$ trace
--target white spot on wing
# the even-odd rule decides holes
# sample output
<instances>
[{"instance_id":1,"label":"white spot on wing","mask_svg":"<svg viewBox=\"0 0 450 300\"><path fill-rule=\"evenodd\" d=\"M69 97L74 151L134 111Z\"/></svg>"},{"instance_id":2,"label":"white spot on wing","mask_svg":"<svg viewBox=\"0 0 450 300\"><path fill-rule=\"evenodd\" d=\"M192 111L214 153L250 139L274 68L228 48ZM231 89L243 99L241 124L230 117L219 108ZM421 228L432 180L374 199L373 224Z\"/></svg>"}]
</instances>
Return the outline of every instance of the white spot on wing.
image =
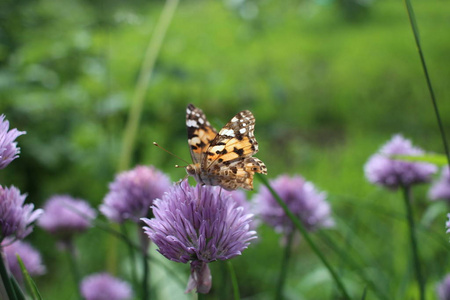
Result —
<instances>
[{"instance_id":1,"label":"white spot on wing","mask_svg":"<svg viewBox=\"0 0 450 300\"><path fill-rule=\"evenodd\" d=\"M244 134L246 132L246 128L242 128L238 131L242 134Z\"/></svg>"},{"instance_id":2,"label":"white spot on wing","mask_svg":"<svg viewBox=\"0 0 450 300\"><path fill-rule=\"evenodd\" d=\"M196 121L194 120L187 120L186 123L187 127L193 127L197 128L199 127Z\"/></svg>"},{"instance_id":3,"label":"white spot on wing","mask_svg":"<svg viewBox=\"0 0 450 300\"><path fill-rule=\"evenodd\" d=\"M224 135L234 137L235 135L233 130L229 129L224 129L222 133L220 134Z\"/></svg>"}]
</instances>

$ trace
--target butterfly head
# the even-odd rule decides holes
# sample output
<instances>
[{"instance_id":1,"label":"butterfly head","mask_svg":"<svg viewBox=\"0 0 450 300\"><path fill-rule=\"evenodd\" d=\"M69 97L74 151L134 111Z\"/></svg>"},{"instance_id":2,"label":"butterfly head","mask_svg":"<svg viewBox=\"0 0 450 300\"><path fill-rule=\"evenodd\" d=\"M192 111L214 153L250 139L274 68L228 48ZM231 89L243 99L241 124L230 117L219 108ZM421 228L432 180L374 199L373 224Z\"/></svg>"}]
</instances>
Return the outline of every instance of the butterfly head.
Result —
<instances>
[{"instance_id":1,"label":"butterfly head","mask_svg":"<svg viewBox=\"0 0 450 300\"><path fill-rule=\"evenodd\" d=\"M186 171L188 175L194 177L195 180L199 183L203 183L203 182L200 177L201 169L201 167L199 163L193 163L195 164L190 164L186 166Z\"/></svg>"}]
</instances>

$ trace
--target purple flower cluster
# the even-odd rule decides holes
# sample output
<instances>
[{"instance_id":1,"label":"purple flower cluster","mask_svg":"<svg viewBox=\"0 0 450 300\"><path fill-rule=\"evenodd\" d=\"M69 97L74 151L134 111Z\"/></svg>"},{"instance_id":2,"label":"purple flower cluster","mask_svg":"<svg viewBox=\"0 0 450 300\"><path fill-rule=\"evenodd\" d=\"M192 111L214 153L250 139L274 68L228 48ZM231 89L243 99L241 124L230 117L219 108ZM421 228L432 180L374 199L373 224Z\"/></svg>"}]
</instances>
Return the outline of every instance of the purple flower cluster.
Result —
<instances>
[{"instance_id":1,"label":"purple flower cluster","mask_svg":"<svg viewBox=\"0 0 450 300\"><path fill-rule=\"evenodd\" d=\"M168 193L164 194L162 198L154 201L153 208L154 218L150 220L145 218L142 219L148 227L144 227L144 231L158 247L158 251L167 258L173 261L184 263L191 261L191 276L187 291L196 287L198 292L206 294L211 286L209 268L206 263L218 260L226 260L241 254L243 250L247 248L251 240L256 238L256 232L249 229L252 215L247 213L243 207L238 205L235 200L221 193L221 188L215 187L198 185L194 187L190 187L186 179L179 185L173 186Z\"/></svg>"},{"instance_id":2,"label":"purple flower cluster","mask_svg":"<svg viewBox=\"0 0 450 300\"><path fill-rule=\"evenodd\" d=\"M33 228L32 223L37 220L43 211L40 209L33 210L35 205L31 204L24 204L24 201L27 195L21 195L19 190L15 187L5 188L0 185L0 241L7 237L14 236L19 239L22 239L30 233Z\"/></svg>"},{"instance_id":3,"label":"purple flower cluster","mask_svg":"<svg viewBox=\"0 0 450 300\"><path fill-rule=\"evenodd\" d=\"M441 177L438 181L433 184L429 191L429 198L432 200L436 200L440 199L450 201L450 175L449 166L445 166L442 171L442 173Z\"/></svg>"},{"instance_id":4,"label":"purple flower cluster","mask_svg":"<svg viewBox=\"0 0 450 300\"><path fill-rule=\"evenodd\" d=\"M140 218L147 216L150 207L154 199L161 198L164 192L168 191L171 185L169 177L153 167L142 166L138 166L132 170L120 173L110 185L109 192L104 199L103 203L100 207L100 210L106 217L115 222L121 223L128 219L138 223Z\"/></svg>"},{"instance_id":5,"label":"purple flower cluster","mask_svg":"<svg viewBox=\"0 0 450 300\"><path fill-rule=\"evenodd\" d=\"M19 131L16 128L9 130L9 122L6 120L4 115L0 115L0 169L4 168L12 162L17 157L20 152L20 148L17 147L17 142L13 141L19 136L27 132Z\"/></svg>"},{"instance_id":6,"label":"purple flower cluster","mask_svg":"<svg viewBox=\"0 0 450 300\"><path fill-rule=\"evenodd\" d=\"M439 299L440 300L450 300L450 275L448 275L438 284L437 289L437 291Z\"/></svg>"},{"instance_id":7,"label":"purple flower cluster","mask_svg":"<svg viewBox=\"0 0 450 300\"><path fill-rule=\"evenodd\" d=\"M86 300L122 300L131 299L133 296L132 290L130 285L126 282L114 277L107 273L98 273L86 277L81 281L80 288L82 297Z\"/></svg>"},{"instance_id":8,"label":"purple flower cluster","mask_svg":"<svg viewBox=\"0 0 450 300\"><path fill-rule=\"evenodd\" d=\"M424 151L422 149L413 146L410 140L406 139L401 135L398 134L393 136L391 140L381 147L379 151L370 158L364 167L365 174L368 180L372 183L394 189L398 188L400 186L408 186L429 181L432 174L436 173L437 169L435 165L427 163L402 161L391 158L394 155L401 155L414 156L423 155Z\"/></svg>"},{"instance_id":9,"label":"purple flower cluster","mask_svg":"<svg viewBox=\"0 0 450 300\"><path fill-rule=\"evenodd\" d=\"M71 237L75 233L83 232L91 226L92 220L96 218L96 211L84 200L72 198L71 196L65 195L55 195L48 199L44 206L44 213L39 220L38 225L50 233L55 235L64 240Z\"/></svg>"},{"instance_id":10,"label":"purple flower cluster","mask_svg":"<svg viewBox=\"0 0 450 300\"><path fill-rule=\"evenodd\" d=\"M28 243L19 240L12 243L12 239L7 239L2 242L2 247L7 263L12 274L19 282L23 282L23 277L21 269L17 259L16 255L19 255L24 264L27 271L31 276L40 275L44 274L46 271L46 269L42 262L42 259L40 253Z\"/></svg>"},{"instance_id":11,"label":"purple flower cluster","mask_svg":"<svg viewBox=\"0 0 450 300\"><path fill-rule=\"evenodd\" d=\"M307 230L314 230L320 227L332 227L334 222L330 215L331 213L330 205L326 200L326 194L317 190L315 186L310 182L305 181L301 176L296 176L290 177L286 175L282 175L270 181L271 186L285 203L293 214L299 218ZM292 231L294 226L289 218L267 188L263 186L255 197L257 212L263 221L275 228L278 232L288 233Z\"/></svg>"}]
</instances>

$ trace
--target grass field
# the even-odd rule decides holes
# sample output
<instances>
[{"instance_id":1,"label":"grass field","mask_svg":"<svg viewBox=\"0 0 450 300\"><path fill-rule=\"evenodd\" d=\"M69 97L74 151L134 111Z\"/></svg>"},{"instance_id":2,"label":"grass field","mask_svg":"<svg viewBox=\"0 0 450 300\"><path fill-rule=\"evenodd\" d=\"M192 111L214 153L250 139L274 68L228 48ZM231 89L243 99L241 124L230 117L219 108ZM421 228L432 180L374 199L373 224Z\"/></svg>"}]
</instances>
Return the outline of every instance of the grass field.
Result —
<instances>
[{"instance_id":1,"label":"grass field","mask_svg":"<svg viewBox=\"0 0 450 300\"><path fill-rule=\"evenodd\" d=\"M192 103L201 108L215 127L221 127L239 111L249 108L256 117L255 135L259 143L258 157L267 164L269 179L285 174L299 174L327 193L336 227L311 233L312 237L339 275L353 299L362 299L366 287L366 299L419 299L412 261L401 191L387 190L370 184L364 176L363 167L369 157L396 133L400 133L424 150L443 154L444 150L404 3L400 1L207 1L199 0L179 3L164 39L145 95L141 119L129 169L139 164L152 165L164 171L176 182L185 176L185 171L172 166L182 162L151 145L154 141L189 161L185 124L185 105ZM28 132L17 139L22 153L10 166L0 172L0 185L14 185L27 195L27 201L39 207L53 194L67 194L85 199L96 209L102 201L118 169L122 139L144 55L162 11L165 2L102 2L42 0L1 3L2 30L0 36L0 110L14 127ZM443 1L413 1L423 49L445 128L450 128L449 82L450 75L449 6ZM429 184L413 187L413 203L427 299L437 299L436 285L449 271L449 244L444 225L448 208L444 202L430 202L427 196ZM236 271L242 299L273 299L283 252L282 238L269 226L262 224L257 230L259 238L240 256L231 260ZM294 242L284 290L285 299L342 299L329 273L299 235ZM97 227L76 238L82 276L107 269L130 282L130 263L126 246ZM76 299L65 253L57 250L54 239L38 227L27 239L42 253L48 273L35 279L44 299ZM153 299L196 299L196 294L183 294L189 273L189 266L170 262L156 252L154 244L150 251L152 259L176 271L180 284L158 264L150 264ZM211 263L213 289L204 299L232 299L231 285L225 263ZM135 232L134 224L128 224L129 232ZM255 180L257 192L261 183Z\"/></svg>"}]
</instances>

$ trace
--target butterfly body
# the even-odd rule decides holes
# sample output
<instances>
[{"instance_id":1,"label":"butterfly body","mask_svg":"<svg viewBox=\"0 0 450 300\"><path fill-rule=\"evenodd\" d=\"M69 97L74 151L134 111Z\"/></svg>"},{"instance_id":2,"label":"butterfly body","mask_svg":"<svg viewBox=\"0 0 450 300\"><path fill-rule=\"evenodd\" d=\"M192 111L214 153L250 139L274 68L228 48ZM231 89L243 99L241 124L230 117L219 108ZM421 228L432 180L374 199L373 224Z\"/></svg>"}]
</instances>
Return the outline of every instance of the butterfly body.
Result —
<instances>
[{"instance_id":1,"label":"butterfly body","mask_svg":"<svg viewBox=\"0 0 450 300\"><path fill-rule=\"evenodd\" d=\"M254 173L258 173L267 174L267 169L263 162L251 155L258 153L258 144L254 136L254 127L255 119L251 111L245 110L237 114L218 132L211 126L203 112L190 103L186 111L186 121L188 136L188 142L193 163L185 167L188 175L193 176L198 183L206 185L220 186L228 190L233 190L240 187L251 190L253 187L253 177Z\"/></svg>"}]
</instances>

